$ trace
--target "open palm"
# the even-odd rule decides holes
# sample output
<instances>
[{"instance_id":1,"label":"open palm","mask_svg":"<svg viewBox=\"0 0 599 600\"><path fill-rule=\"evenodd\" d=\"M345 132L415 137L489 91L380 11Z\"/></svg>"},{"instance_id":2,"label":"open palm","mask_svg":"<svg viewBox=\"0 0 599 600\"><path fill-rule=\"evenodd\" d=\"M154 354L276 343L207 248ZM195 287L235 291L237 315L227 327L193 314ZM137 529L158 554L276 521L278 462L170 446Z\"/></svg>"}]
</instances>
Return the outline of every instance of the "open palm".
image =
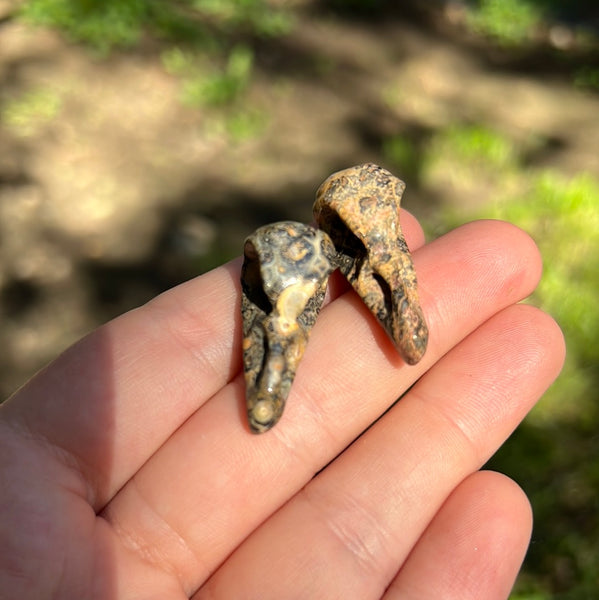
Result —
<instances>
[{"instance_id":1,"label":"open palm","mask_svg":"<svg viewBox=\"0 0 599 600\"><path fill-rule=\"evenodd\" d=\"M502 475L478 470L509 435L558 373L565 353L560 331L550 317L530 306L515 304L534 289L540 273L540 257L531 239L512 225L491 221L468 224L424 247L421 230L408 214L402 213L402 225L413 250L423 308L430 328L429 350L418 366L406 367L358 297L336 277L331 283L330 297L316 324L280 423L265 435L251 435L245 422L243 380L240 370L239 260L180 286L105 325L67 351L0 408L0 599L45 599L333 599L507 598L526 549L531 527L530 507L521 489Z\"/></svg>"}]
</instances>

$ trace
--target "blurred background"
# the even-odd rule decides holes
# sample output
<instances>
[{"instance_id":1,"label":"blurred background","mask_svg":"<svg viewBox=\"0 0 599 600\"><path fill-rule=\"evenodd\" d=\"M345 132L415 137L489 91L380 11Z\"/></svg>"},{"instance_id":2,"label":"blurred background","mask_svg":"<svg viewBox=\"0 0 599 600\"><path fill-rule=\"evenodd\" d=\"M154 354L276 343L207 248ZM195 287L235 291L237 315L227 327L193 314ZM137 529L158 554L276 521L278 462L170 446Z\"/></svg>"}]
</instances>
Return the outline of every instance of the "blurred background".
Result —
<instances>
[{"instance_id":1,"label":"blurred background","mask_svg":"<svg viewBox=\"0 0 599 600\"><path fill-rule=\"evenodd\" d=\"M543 250L545 275L531 302L552 313L566 333L569 357L562 376L489 465L512 476L527 491L535 510L535 530L527 560L512 597L523 600L599 598L599 344L599 172L599 8L594 1L508 0L401 2L378 0L20 0L0 0L0 392L4 398L67 346L103 322L241 253L243 238L260 225L279 219L310 220L315 189L332 171L366 161L378 162L407 181L403 205L421 219L430 239L468 220L484 217L508 219L528 231Z\"/></svg>"}]
</instances>

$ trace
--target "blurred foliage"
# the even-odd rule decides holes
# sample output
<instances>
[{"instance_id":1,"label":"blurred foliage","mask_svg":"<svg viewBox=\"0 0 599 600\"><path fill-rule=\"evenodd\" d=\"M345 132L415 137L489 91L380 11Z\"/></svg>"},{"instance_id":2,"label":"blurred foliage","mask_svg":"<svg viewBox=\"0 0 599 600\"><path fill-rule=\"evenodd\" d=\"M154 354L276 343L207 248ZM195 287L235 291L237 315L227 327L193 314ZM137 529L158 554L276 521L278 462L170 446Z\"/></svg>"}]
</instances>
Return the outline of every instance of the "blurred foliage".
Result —
<instances>
[{"instance_id":1,"label":"blurred foliage","mask_svg":"<svg viewBox=\"0 0 599 600\"><path fill-rule=\"evenodd\" d=\"M208 107L223 109L219 114L213 114L209 122L209 129L204 132L208 135L225 136L231 142L239 142L258 136L268 125L268 117L266 112L255 106L247 106L244 102L244 93L249 85L252 77L254 56L253 51L247 46L240 44L231 49L222 67L213 57L174 46L162 52L161 59L165 70L181 79L181 100L183 104L197 108Z\"/></svg>"},{"instance_id":2,"label":"blurred foliage","mask_svg":"<svg viewBox=\"0 0 599 600\"><path fill-rule=\"evenodd\" d=\"M599 229L599 181L589 174L581 173L569 179L553 170L524 170L519 160L518 145L496 132L481 125L454 125L433 135L423 159L423 185L427 186L428 178L440 168L451 177L452 186L460 186L462 182L478 178L493 186L490 193L494 200L469 214L451 208L439 212L430 226L439 234L470 218L496 218L512 222L523 228L537 241L544 259L544 275L531 300L554 316L564 329L568 343L568 362L573 372L566 368L562 376L550 391L539 411L545 412L552 417L570 414L569 404L558 399L576 397L589 403L585 411L577 404L574 418L578 420L595 408L599 358L599 346L594 342L599 326L599 309L595 301L599 283L599 237L595 234Z\"/></svg>"},{"instance_id":3,"label":"blurred foliage","mask_svg":"<svg viewBox=\"0 0 599 600\"><path fill-rule=\"evenodd\" d=\"M253 51L245 45L236 45L229 53L225 65L221 68L213 63L207 66L203 64L203 58L182 50L178 47L170 48L162 53L162 62L165 68L169 73L179 75L182 79L182 101L186 104L193 106L221 106L230 104L237 100L247 87L251 78L253 61Z\"/></svg>"},{"instance_id":4,"label":"blurred foliage","mask_svg":"<svg viewBox=\"0 0 599 600\"><path fill-rule=\"evenodd\" d=\"M144 24L156 17L157 4L140 0L32 0L23 4L20 14L27 20L38 25L57 27L66 33L72 40L87 43L104 54L115 46L130 46L137 42Z\"/></svg>"},{"instance_id":5,"label":"blurred foliage","mask_svg":"<svg viewBox=\"0 0 599 600\"><path fill-rule=\"evenodd\" d=\"M191 5L202 14L208 15L217 20L220 25L230 27L249 26L253 32L260 36L275 37L288 34L293 26L292 12L282 9L280 2L278 8L263 0L192 0Z\"/></svg>"},{"instance_id":6,"label":"blurred foliage","mask_svg":"<svg viewBox=\"0 0 599 600\"><path fill-rule=\"evenodd\" d=\"M432 149L432 153L437 159L449 153L457 162L473 167L487 167L491 169L504 169L512 164L514 160L513 144L503 136L483 126L473 125L469 126L453 126L443 131L443 135L436 138L436 143Z\"/></svg>"},{"instance_id":7,"label":"blurred foliage","mask_svg":"<svg viewBox=\"0 0 599 600\"><path fill-rule=\"evenodd\" d=\"M485 184L490 191L492 185L506 184L517 168L517 158L514 144L504 136L484 125L453 125L437 132L430 140L423 159L422 173L425 180L433 180L439 174L456 187L480 182L483 177Z\"/></svg>"},{"instance_id":8,"label":"blurred foliage","mask_svg":"<svg viewBox=\"0 0 599 600\"><path fill-rule=\"evenodd\" d=\"M582 67L575 72L574 77L574 85L578 87L599 91L599 67L589 66L588 65Z\"/></svg>"},{"instance_id":9,"label":"blurred foliage","mask_svg":"<svg viewBox=\"0 0 599 600\"><path fill-rule=\"evenodd\" d=\"M269 122L268 114L262 110L254 108L242 108L232 112L227 118L220 121L229 140L234 143L242 142L260 135L266 128Z\"/></svg>"},{"instance_id":10,"label":"blurred foliage","mask_svg":"<svg viewBox=\"0 0 599 600\"><path fill-rule=\"evenodd\" d=\"M181 0L175 3L139 0L26 0L21 7L21 17L34 24L55 27L64 32L71 40L87 44L104 55L116 47L128 47L138 43L143 33L153 34L167 39L186 40L190 43L205 43L218 42L219 35L236 31L246 31L259 36L276 36L289 32L292 26L291 13L283 8L271 6L266 0Z\"/></svg>"},{"instance_id":11,"label":"blurred foliage","mask_svg":"<svg viewBox=\"0 0 599 600\"><path fill-rule=\"evenodd\" d=\"M531 2L524 0L480 0L475 7L468 9L467 22L473 30L491 37L504 44L519 44L526 40L535 26L540 23L542 15L540 9Z\"/></svg>"},{"instance_id":12,"label":"blurred foliage","mask_svg":"<svg viewBox=\"0 0 599 600\"><path fill-rule=\"evenodd\" d=\"M498 202L485 213L489 217L502 219L515 223L530 233L537 242L544 258L544 271L542 279L531 300L554 316L564 330L568 347L568 358L562 375L532 415L534 422L562 420L571 421L584 425L589 418L593 424L599 415L597 411L599 376L599 346L595 341L599 326L599 309L596 300L599 281L599 181L587 174L581 174L569 179L555 172L547 171L538 174L532 174L524 195Z\"/></svg>"},{"instance_id":13,"label":"blurred foliage","mask_svg":"<svg viewBox=\"0 0 599 600\"><path fill-rule=\"evenodd\" d=\"M532 502L536 524L531 547L514 596L520 600L547 599L579 600L595 597L599 584L597 569L599 562L599 500L596 493L599 488L599 437L596 432L599 426L599 348L595 340L599 328L599 306L596 300L599 278L599 179L584 173L568 178L555 171L525 169L519 159L521 145L483 126L451 126L434 135L423 158L423 185L427 186L427 173L436 173L441 162L445 171L458 172L467 178L477 177L491 186L492 202L467 214L463 207L441 211L428 226L438 234L472 218L498 218L514 223L530 233L537 243L544 260L544 274L537 289L528 301L544 309L558 321L566 337L567 359L562 374L521 426L492 460L489 466L508 474L522 485ZM452 184L459 185L462 180L458 178Z\"/></svg>"},{"instance_id":14,"label":"blurred foliage","mask_svg":"<svg viewBox=\"0 0 599 600\"><path fill-rule=\"evenodd\" d=\"M421 163L418 151L413 141L409 138L404 136L396 135L383 140L382 154L386 162L395 166L405 179L410 179L414 180L419 178L420 165Z\"/></svg>"},{"instance_id":15,"label":"blurred foliage","mask_svg":"<svg viewBox=\"0 0 599 600\"><path fill-rule=\"evenodd\" d=\"M252 38L273 37L289 33L293 25L292 12L287 9L264 0L182 0L176 3L136 0L28 0L23 4L20 14L23 19L33 24L58 28L72 41L83 43L101 56L107 55L116 48L127 48L140 43L145 35L154 36L164 40L167 46L160 55L164 69L181 80L181 102L188 106L213 110L206 134L225 135L231 142L238 142L260 134L267 125L266 112L257 108L243 106L244 95L251 83L254 63L254 51L251 44Z\"/></svg>"},{"instance_id":16,"label":"blurred foliage","mask_svg":"<svg viewBox=\"0 0 599 600\"><path fill-rule=\"evenodd\" d=\"M0 123L8 128L17 135L27 137L38 134L41 128L56 117L60 111L62 102L60 94L55 90L47 88L38 88L25 93L20 96L9 101L3 106L0 112Z\"/></svg>"},{"instance_id":17,"label":"blurred foliage","mask_svg":"<svg viewBox=\"0 0 599 600\"><path fill-rule=\"evenodd\" d=\"M466 3L466 24L472 30L489 38L501 46L510 47L525 47L527 43L534 41L537 34L544 30L546 35L548 29L555 25L566 25L569 30L555 33L567 36L566 45L575 41L579 46L588 47L597 43L597 23L596 2L592 0L574 0L567 2L560 0L472 0Z\"/></svg>"}]
</instances>

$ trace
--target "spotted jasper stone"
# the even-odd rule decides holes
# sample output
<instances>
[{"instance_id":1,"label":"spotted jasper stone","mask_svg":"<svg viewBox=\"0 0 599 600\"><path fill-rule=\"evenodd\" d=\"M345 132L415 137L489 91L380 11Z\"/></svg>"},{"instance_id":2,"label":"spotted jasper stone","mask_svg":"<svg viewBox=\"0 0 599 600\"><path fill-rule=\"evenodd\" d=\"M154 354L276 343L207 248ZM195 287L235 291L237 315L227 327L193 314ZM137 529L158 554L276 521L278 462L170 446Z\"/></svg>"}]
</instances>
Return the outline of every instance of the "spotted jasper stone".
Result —
<instances>
[{"instance_id":1,"label":"spotted jasper stone","mask_svg":"<svg viewBox=\"0 0 599 600\"><path fill-rule=\"evenodd\" d=\"M303 224L290 221L284 221L261 227L246 239L244 247L244 260L241 277L242 288L243 360L246 389L246 402L250 429L257 434L271 428L280 418L300 361L304 353L310 331L315 322L324 298L328 277L335 267L335 250L329 237L323 232Z\"/></svg>"},{"instance_id":2,"label":"spotted jasper stone","mask_svg":"<svg viewBox=\"0 0 599 600\"><path fill-rule=\"evenodd\" d=\"M340 171L329 176L318 189L314 206L314 217L319 227L328 233L338 253L337 259L341 271L386 331L406 363L415 365L425 353L428 340L428 330L419 301L416 276L410 253L401 230L399 218L401 197L406 185L388 171L374 164L368 163Z\"/></svg>"}]
</instances>

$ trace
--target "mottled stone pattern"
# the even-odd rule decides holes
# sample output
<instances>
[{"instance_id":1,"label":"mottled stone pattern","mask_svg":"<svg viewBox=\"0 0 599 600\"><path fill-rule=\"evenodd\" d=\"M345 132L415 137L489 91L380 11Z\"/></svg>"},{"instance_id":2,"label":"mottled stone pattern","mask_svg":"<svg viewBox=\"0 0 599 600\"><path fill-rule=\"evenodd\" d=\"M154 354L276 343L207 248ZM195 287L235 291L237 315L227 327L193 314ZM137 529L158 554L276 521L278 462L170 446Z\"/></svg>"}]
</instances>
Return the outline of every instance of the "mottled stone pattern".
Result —
<instances>
[{"instance_id":1,"label":"mottled stone pattern","mask_svg":"<svg viewBox=\"0 0 599 600\"><path fill-rule=\"evenodd\" d=\"M419 301L416 276L410 254L400 227L399 217L400 203L405 184L388 171L376 165L369 163L337 172L326 179L317 192L314 214L318 226L329 234L337 250L340 269L389 335L405 362L415 365L425 353L428 340L428 330Z\"/></svg>"},{"instance_id":2,"label":"mottled stone pattern","mask_svg":"<svg viewBox=\"0 0 599 600\"><path fill-rule=\"evenodd\" d=\"M322 304L329 276L335 267L335 250L327 234L306 225L290 221L285 221L264 226L255 231L245 242L242 277L243 358L246 387L246 402L250 427L253 432L258 433L268 430L279 420L312 328Z\"/></svg>"},{"instance_id":3,"label":"mottled stone pattern","mask_svg":"<svg viewBox=\"0 0 599 600\"><path fill-rule=\"evenodd\" d=\"M256 433L267 431L279 420L313 326L321 307L330 273L338 267L387 332L406 363L415 364L423 357L428 341L428 331L419 302L416 277L409 251L399 223L400 200L406 185L388 171L373 164L364 164L332 174L319 188L314 206L314 216L321 230L293 221L278 222L260 228L245 241L242 277L243 358L246 387L246 400L250 429Z\"/></svg>"}]
</instances>

